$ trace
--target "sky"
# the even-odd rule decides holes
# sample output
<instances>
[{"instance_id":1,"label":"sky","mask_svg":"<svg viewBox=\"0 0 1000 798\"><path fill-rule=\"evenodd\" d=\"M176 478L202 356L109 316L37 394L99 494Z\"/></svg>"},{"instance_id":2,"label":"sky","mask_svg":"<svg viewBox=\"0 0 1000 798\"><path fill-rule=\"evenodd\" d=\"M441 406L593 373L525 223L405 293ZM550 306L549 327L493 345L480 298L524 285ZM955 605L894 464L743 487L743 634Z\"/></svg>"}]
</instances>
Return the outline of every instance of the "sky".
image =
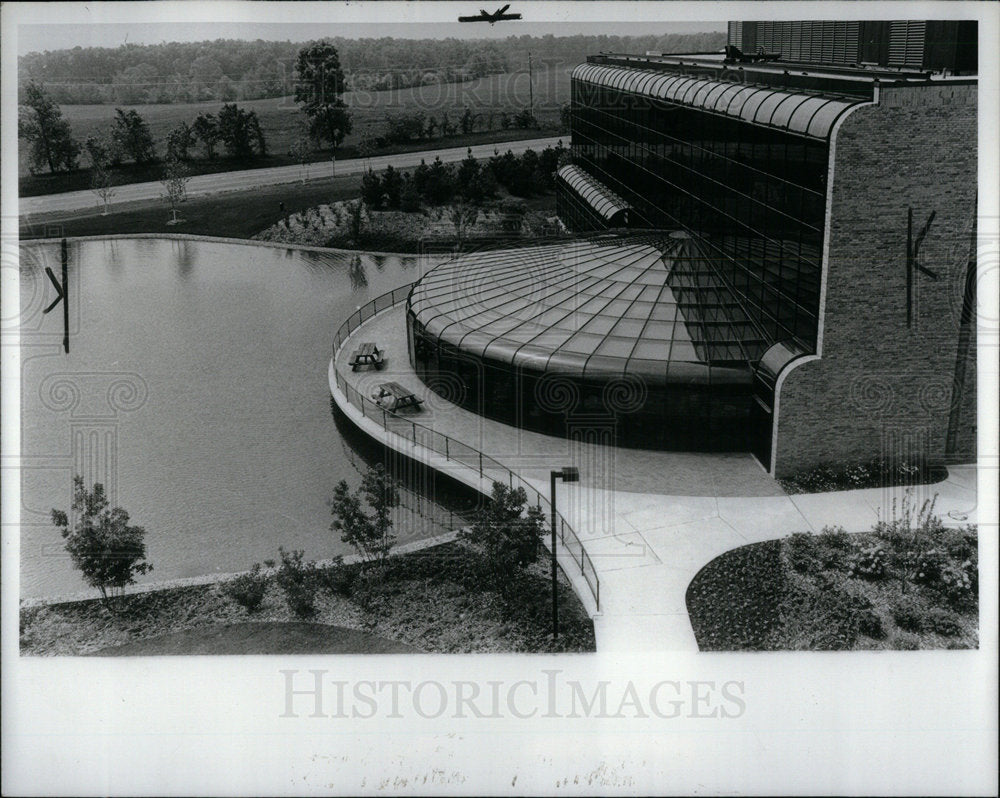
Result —
<instances>
[{"instance_id":1,"label":"sky","mask_svg":"<svg viewBox=\"0 0 1000 798\"><path fill-rule=\"evenodd\" d=\"M453 20L460 14L475 14L482 8L492 11L507 0L473 0L446 4L448 8L433 15L441 20L430 22L425 8L414 8L415 3L405 4L403 13L395 16L413 19L407 22L387 22L339 21L333 7L326 15L329 21L299 22L217 21L191 22L151 22L148 18L125 21L101 11L100 4L72 9L80 21L72 23L21 24L18 28L18 53L80 47L116 47L125 43L147 44L174 41L197 41L223 38L303 41L329 36L360 38L387 36L409 38L501 38L524 35L546 35L565 36L577 34L641 35L725 30L725 22L657 21L622 21L621 18L589 21L578 19L564 21L532 19L532 11L538 4L512 3L510 11L521 11L526 19L519 22L499 23L492 27L486 24L461 24ZM302 19L309 16L304 9L289 8L282 16ZM158 3L136 4L154 10ZM384 12L373 13L367 17L390 16ZM268 7L267 2L253 5ZM61 18L55 13L50 18Z\"/></svg>"}]
</instances>

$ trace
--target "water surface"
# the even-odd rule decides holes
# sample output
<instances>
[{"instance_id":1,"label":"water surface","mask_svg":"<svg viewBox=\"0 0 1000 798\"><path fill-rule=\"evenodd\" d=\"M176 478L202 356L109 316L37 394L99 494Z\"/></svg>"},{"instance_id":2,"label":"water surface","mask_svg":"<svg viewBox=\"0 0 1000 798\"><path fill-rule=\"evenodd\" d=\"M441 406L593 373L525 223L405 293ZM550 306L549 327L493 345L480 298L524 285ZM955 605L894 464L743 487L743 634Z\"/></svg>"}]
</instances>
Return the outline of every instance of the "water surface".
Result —
<instances>
[{"instance_id":1,"label":"water surface","mask_svg":"<svg viewBox=\"0 0 1000 798\"><path fill-rule=\"evenodd\" d=\"M378 459L378 451L345 441L331 414L327 372L333 334L344 318L369 299L418 278L433 262L430 258L304 252L258 246L160 239L123 239L69 244L71 353L62 352L62 312L41 313L55 295L43 271L48 265L59 275L59 245L27 245L21 248L22 473L21 595L62 595L87 589L62 550L62 540L49 518L50 508L69 509L73 473L108 483L116 499L147 532L146 542L155 580L239 570L276 555L278 547L304 549L308 559L348 552L330 526L328 499L340 478L357 485L361 468ZM414 476L397 524L400 542L442 532L442 510L470 499L437 486L437 503L423 500L434 479L421 472Z\"/></svg>"}]
</instances>

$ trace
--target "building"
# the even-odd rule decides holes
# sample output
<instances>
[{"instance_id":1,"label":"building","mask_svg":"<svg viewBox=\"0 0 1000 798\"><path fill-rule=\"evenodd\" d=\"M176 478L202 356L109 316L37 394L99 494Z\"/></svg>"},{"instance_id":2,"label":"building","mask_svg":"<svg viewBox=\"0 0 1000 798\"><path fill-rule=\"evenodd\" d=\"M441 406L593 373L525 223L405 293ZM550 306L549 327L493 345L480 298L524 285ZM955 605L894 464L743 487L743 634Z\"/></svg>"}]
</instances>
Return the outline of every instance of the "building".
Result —
<instances>
[{"instance_id":1,"label":"building","mask_svg":"<svg viewBox=\"0 0 1000 798\"><path fill-rule=\"evenodd\" d=\"M611 416L620 446L749 451L775 476L880 457L964 463L975 459L976 410L975 341L976 96L974 23L733 23L726 53L676 56L603 54L591 57L572 71L572 162L558 170L558 212L568 227L591 235L574 244L540 244L515 253L470 255L431 271L412 291L407 314L411 362L430 384L448 372L462 375L460 402L482 413L526 428L566 434Z\"/></svg>"}]
</instances>

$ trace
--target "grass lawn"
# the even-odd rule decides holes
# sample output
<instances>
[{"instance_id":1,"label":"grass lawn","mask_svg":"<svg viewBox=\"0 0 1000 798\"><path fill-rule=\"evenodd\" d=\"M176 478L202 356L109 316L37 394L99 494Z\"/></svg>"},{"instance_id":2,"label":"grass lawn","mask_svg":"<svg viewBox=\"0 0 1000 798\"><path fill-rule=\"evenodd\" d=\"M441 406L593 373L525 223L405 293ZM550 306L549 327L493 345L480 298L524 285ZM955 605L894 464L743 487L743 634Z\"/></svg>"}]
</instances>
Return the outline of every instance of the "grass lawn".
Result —
<instances>
[{"instance_id":1,"label":"grass lawn","mask_svg":"<svg viewBox=\"0 0 1000 798\"><path fill-rule=\"evenodd\" d=\"M423 111L439 120L445 111L455 124L467 105L482 114L495 113L495 129L389 147L372 154L379 154L535 138L559 132L561 105L569 101L569 69L552 69L534 74L534 107L541 129L504 131L499 128L499 112L519 110L529 104L528 78L524 72L495 75L467 83L440 84L378 92L345 93L354 127L337 151L338 158L356 157L358 143L366 136L382 133L386 113ZM203 103L131 106L97 105L66 105L60 107L77 141L81 143L90 135L107 136L117 107L133 108L148 122L158 155L164 156L166 135L183 120L190 124L200 113L217 113L223 103ZM302 137L304 116L289 96L237 102L240 107L257 112L271 155L256 162L235 164L222 159L212 162L197 160L190 165L194 174L260 167L270 167L298 163L287 154L293 143ZM91 185L88 168L67 174L31 176L28 170L27 149L24 141L19 148L19 196L29 196L86 189ZM160 180L161 166L124 165L116 174L119 184ZM315 161L330 161L330 151L319 151L313 155ZM88 163L84 154L80 164Z\"/></svg>"},{"instance_id":2,"label":"grass lawn","mask_svg":"<svg viewBox=\"0 0 1000 798\"><path fill-rule=\"evenodd\" d=\"M119 235L150 233L206 235L228 238L249 239L286 219L319 206L356 198L360 191L361 175L351 175L343 177L314 179L305 184L296 183L190 198L180 205L178 215L184 222L168 226L171 214L165 201L146 201L117 205L105 216L97 206L90 212L73 211L65 214L49 214L32 219L20 216L20 240L69 236ZM420 237L402 238L384 230L373 230L361 241L356 243L357 248L378 251L421 252L424 245ZM537 215L553 215L555 211L554 193L523 199L527 213ZM354 247L342 241L313 241L289 235L283 241L291 243ZM510 238L499 240L499 246L511 246ZM438 246L445 246L448 241L437 241Z\"/></svg>"},{"instance_id":3,"label":"grass lawn","mask_svg":"<svg viewBox=\"0 0 1000 798\"><path fill-rule=\"evenodd\" d=\"M746 546L727 552L705 566L687 588L687 607L700 650L763 650L966 649L978 647L977 536L975 526L956 530L931 524L919 530L883 528L851 536L841 530L825 530L820 535L800 534Z\"/></svg>"},{"instance_id":4,"label":"grass lawn","mask_svg":"<svg viewBox=\"0 0 1000 798\"><path fill-rule=\"evenodd\" d=\"M385 582L366 579L357 566L347 566L317 588L314 615L304 619L293 615L273 578L268 576L262 605L252 613L237 604L219 584L177 587L125 596L117 614L109 613L98 599L20 607L20 654L31 656L75 655L288 653L519 652L559 651L590 652L595 650L593 625L566 579L560 574L560 640L551 641L549 581L543 561L532 566L516 583L516 601L505 601L472 577L471 556L463 546L453 543L392 557Z\"/></svg>"},{"instance_id":5,"label":"grass lawn","mask_svg":"<svg viewBox=\"0 0 1000 798\"><path fill-rule=\"evenodd\" d=\"M247 238L277 223L283 217L321 204L355 197L359 194L360 176L352 175L346 177L317 179L305 184L293 183L244 191L190 198L180 205L178 216L185 222L175 225L166 225L172 216L165 201L152 201L124 204L114 207L111 213L103 217L97 207L87 216L76 210L68 214L49 214L37 219L20 218L20 238L25 239L66 236L121 235L140 233L182 233L237 238ZM283 213L280 207L282 201L286 205Z\"/></svg>"}]
</instances>

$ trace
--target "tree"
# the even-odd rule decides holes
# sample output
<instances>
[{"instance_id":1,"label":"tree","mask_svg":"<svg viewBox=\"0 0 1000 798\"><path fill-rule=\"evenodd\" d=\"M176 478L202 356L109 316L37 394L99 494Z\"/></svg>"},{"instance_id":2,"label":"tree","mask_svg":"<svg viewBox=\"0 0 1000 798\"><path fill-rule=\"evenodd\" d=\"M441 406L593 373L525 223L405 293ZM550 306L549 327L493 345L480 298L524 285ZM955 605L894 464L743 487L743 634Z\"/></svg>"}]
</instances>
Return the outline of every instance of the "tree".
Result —
<instances>
[{"instance_id":1,"label":"tree","mask_svg":"<svg viewBox=\"0 0 1000 798\"><path fill-rule=\"evenodd\" d=\"M133 109L127 111L116 107L114 125L111 135L114 143L122 153L126 154L138 164L145 164L155 160L155 149L148 125L140 114Z\"/></svg>"},{"instance_id":2,"label":"tree","mask_svg":"<svg viewBox=\"0 0 1000 798\"><path fill-rule=\"evenodd\" d=\"M134 105L144 103L156 98L152 90L157 82L159 73L156 67L148 63L142 63L126 68L120 73L114 75L112 84L115 101L127 105Z\"/></svg>"},{"instance_id":3,"label":"tree","mask_svg":"<svg viewBox=\"0 0 1000 798\"><path fill-rule=\"evenodd\" d=\"M415 186L415 182L408 173L404 173L403 178L403 185L400 194L400 210L404 212L411 213L420 211L420 195Z\"/></svg>"},{"instance_id":4,"label":"tree","mask_svg":"<svg viewBox=\"0 0 1000 798\"><path fill-rule=\"evenodd\" d=\"M345 90L345 81L337 50L329 41L321 41L300 49L296 63L297 82L295 92L295 100L308 118L312 134L319 140L328 139L335 148L351 130L351 120L342 97Z\"/></svg>"},{"instance_id":5,"label":"tree","mask_svg":"<svg viewBox=\"0 0 1000 798\"><path fill-rule=\"evenodd\" d=\"M30 164L33 172L45 166L52 172L75 169L81 148L71 135L69 123L62 118L61 111L42 86L32 81L23 88L24 103L19 109L18 135L30 142Z\"/></svg>"},{"instance_id":6,"label":"tree","mask_svg":"<svg viewBox=\"0 0 1000 798\"><path fill-rule=\"evenodd\" d=\"M346 481L337 483L330 505L334 520L331 525L331 530L340 531L342 541L352 546L369 565L376 564L383 567L396 538L391 532L393 522L390 516L392 509L399 505L398 483L387 474L383 464L367 470L363 477L360 489L352 493ZM370 514L363 509L363 503L372 509Z\"/></svg>"},{"instance_id":7,"label":"tree","mask_svg":"<svg viewBox=\"0 0 1000 798\"><path fill-rule=\"evenodd\" d=\"M73 478L74 492L71 510L73 523L66 512L51 509L52 521L66 541L65 548L88 584L100 591L104 604L110 611L114 611L112 600L120 596L126 586L135 583L135 577L153 570L153 565L147 562L143 527L129 525L129 514L119 506L111 509L102 483L95 483L91 492L87 492L81 475Z\"/></svg>"},{"instance_id":8,"label":"tree","mask_svg":"<svg viewBox=\"0 0 1000 798\"><path fill-rule=\"evenodd\" d=\"M171 160L188 161L190 148L194 146L196 140L194 130L187 123L183 121L168 133L166 141L167 147L167 158Z\"/></svg>"},{"instance_id":9,"label":"tree","mask_svg":"<svg viewBox=\"0 0 1000 798\"><path fill-rule=\"evenodd\" d=\"M108 143L104 140L91 134L84 142L84 147L91 162L91 167L96 167L100 165L106 166L111 163L111 152Z\"/></svg>"},{"instance_id":10,"label":"tree","mask_svg":"<svg viewBox=\"0 0 1000 798\"><path fill-rule=\"evenodd\" d=\"M452 169L441 161L437 156L428 169L425 182L425 189L427 198L430 203L437 205L447 202L453 197L455 188Z\"/></svg>"},{"instance_id":11,"label":"tree","mask_svg":"<svg viewBox=\"0 0 1000 798\"><path fill-rule=\"evenodd\" d=\"M398 208L400 199L400 195L402 188L402 179L399 172L389 164L384 172L381 180L382 190L385 195L387 204L389 208Z\"/></svg>"},{"instance_id":12,"label":"tree","mask_svg":"<svg viewBox=\"0 0 1000 798\"><path fill-rule=\"evenodd\" d=\"M186 198L186 185L190 177L189 171L185 165L177 160L170 160L166 168L161 182L165 189L164 197L171 206L172 218L167 224L177 224L177 205Z\"/></svg>"},{"instance_id":13,"label":"tree","mask_svg":"<svg viewBox=\"0 0 1000 798\"><path fill-rule=\"evenodd\" d=\"M467 134L473 132L475 121L475 116L471 109L467 105L459 121L459 125L462 133Z\"/></svg>"},{"instance_id":14,"label":"tree","mask_svg":"<svg viewBox=\"0 0 1000 798\"><path fill-rule=\"evenodd\" d=\"M289 154L299 162L301 169L303 183L308 182L308 159L312 149L308 138L303 136L296 141L290 149Z\"/></svg>"},{"instance_id":15,"label":"tree","mask_svg":"<svg viewBox=\"0 0 1000 798\"><path fill-rule=\"evenodd\" d=\"M544 533L544 514L539 506L526 507L528 497L522 487L512 489L502 482L493 482L491 502L477 514L474 525L459 532L458 538L478 551L480 576L491 589L508 598L516 588L517 576L528 565L537 560L540 542Z\"/></svg>"},{"instance_id":16,"label":"tree","mask_svg":"<svg viewBox=\"0 0 1000 798\"><path fill-rule=\"evenodd\" d=\"M243 110L235 104L224 104L218 115L218 124L219 136L231 157L241 160L248 160L254 157L256 147L256 154L261 156L266 155L266 145L256 112Z\"/></svg>"},{"instance_id":17,"label":"tree","mask_svg":"<svg viewBox=\"0 0 1000 798\"><path fill-rule=\"evenodd\" d=\"M215 153L214 148L220 139L220 133L217 121L214 115L202 113L194 121L192 128L193 134L204 144L206 156L210 160L215 158Z\"/></svg>"},{"instance_id":18,"label":"tree","mask_svg":"<svg viewBox=\"0 0 1000 798\"><path fill-rule=\"evenodd\" d=\"M91 172L91 189L103 202L103 208L102 215L107 215L110 198L114 195L115 191L113 177L108 168L106 163L102 161L97 161L94 165Z\"/></svg>"},{"instance_id":19,"label":"tree","mask_svg":"<svg viewBox=\"0 0 1000 798\"><path fill-rule=\"evenodd\" d=\"M381 179L378 174L369 168L364 174L362 178L361 193L362 201L370 208L376 210L381 209L383 202L383 192Z\"/></svg>"}]
</instances>

